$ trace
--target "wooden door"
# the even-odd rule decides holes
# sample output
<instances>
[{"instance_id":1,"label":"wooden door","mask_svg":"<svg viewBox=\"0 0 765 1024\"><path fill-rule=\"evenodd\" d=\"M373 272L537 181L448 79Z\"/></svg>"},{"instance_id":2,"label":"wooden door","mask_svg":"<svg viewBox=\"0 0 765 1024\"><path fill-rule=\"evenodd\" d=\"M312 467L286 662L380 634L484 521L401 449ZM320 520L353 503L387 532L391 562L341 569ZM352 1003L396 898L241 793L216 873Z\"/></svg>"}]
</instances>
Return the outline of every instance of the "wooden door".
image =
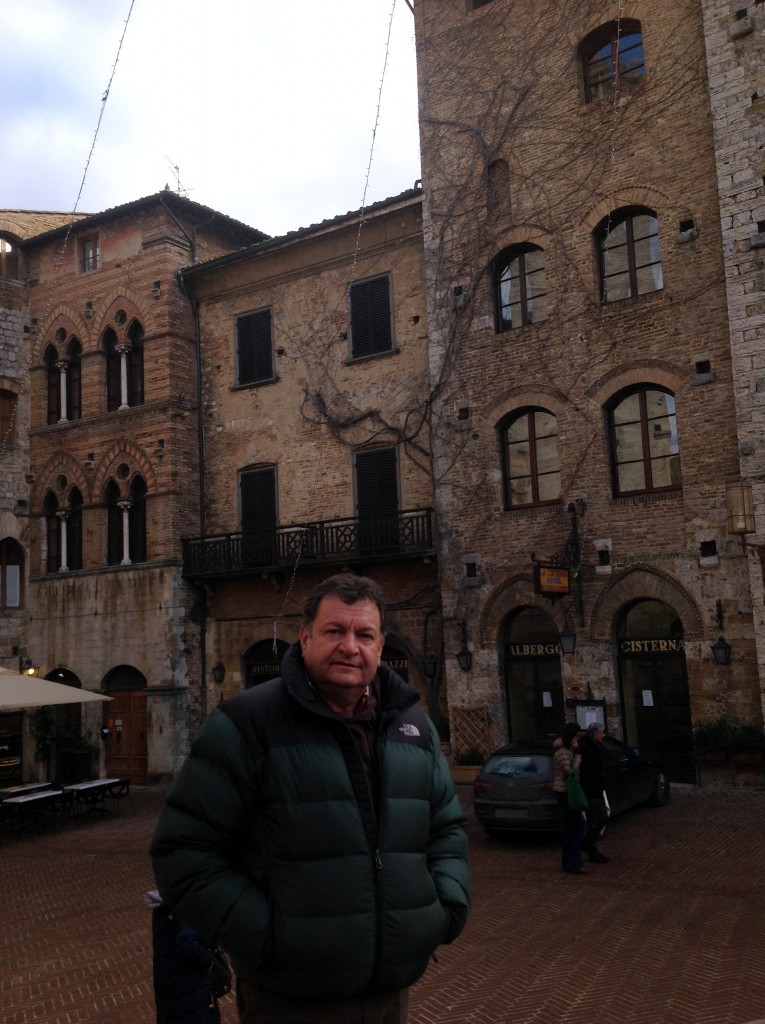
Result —
<instances>
[{"instance_id":1,"label":"wooden door","mask_svg":"<svg viewBox=\"0 0 765 1024\"><path fill-rule=\"evenodd\" d=\"M106 717L111 733L106 740L106 759L105 768L107 776L128 779L134 784L145 784L147 780L147 756L148 752L147 731L147 699L145 690L138 691L112 691L110 695L113 699L107 706Z\"/></svg>"}]
</instances>

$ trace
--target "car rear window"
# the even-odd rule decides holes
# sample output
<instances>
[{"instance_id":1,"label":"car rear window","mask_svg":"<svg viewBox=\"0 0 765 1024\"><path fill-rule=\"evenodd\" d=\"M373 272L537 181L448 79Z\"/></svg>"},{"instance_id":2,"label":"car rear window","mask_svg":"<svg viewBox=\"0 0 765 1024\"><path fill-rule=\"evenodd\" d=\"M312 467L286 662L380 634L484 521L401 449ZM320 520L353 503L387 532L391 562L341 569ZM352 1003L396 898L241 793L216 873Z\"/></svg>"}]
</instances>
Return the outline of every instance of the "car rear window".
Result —
<instances>
[{"instance_id":1,"label":"car rear window","mask_svg":"<svg viewBox=\"0 0 765 1024\"><path fill-rule=\"evenodd\" d=\"M513 755L495 755L490 758L483 770L486 773L507 776L531 776L540 777L552 775L552 760L550 756L537 754L527 755L511 754Z\"/></svg>"}]
</instances>

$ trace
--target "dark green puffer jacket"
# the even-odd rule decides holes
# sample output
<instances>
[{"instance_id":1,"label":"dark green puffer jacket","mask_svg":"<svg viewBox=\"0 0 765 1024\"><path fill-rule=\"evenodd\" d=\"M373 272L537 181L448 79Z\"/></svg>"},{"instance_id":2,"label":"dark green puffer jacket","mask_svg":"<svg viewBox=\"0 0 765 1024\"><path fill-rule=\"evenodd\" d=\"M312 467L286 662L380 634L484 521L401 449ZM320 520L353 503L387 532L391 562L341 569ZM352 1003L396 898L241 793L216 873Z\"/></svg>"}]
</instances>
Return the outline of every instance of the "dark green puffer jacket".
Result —
<instances>
[{"instance_id":1,"label":"dark green puffer jacket","mask_svg":"<svg viewBox=\"0 0 765 1024\"><path fill-rule=\"evenodd\" d=\"M283 661L283 676L239 694L216 709L202 725L160 817L150 850L160 894L177 915L206 941L227 950L237 973L270 990L303 999L335 999L367 991L404 988L419 979L437 945L450 942L461 932L469 912L470 888L463 814L434 729L417 702L418 694L384 664L379 669L381 688L376 730L380 793L372 795L351 729L318 698L307 682L299 647L293 644Z\"/></svg>"}]
</instances>

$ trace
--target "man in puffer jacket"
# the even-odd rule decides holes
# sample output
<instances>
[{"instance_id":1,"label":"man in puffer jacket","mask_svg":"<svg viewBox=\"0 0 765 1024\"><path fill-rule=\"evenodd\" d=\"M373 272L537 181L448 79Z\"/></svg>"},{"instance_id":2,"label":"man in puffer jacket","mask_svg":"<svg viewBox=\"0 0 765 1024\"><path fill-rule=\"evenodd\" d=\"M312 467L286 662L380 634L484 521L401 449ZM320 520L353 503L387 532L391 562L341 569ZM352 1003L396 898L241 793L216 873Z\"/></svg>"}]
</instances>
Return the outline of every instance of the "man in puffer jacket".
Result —
<instances>
[{"instance_id":1,"label":"man in puffer jacket","mask_svg":"<svg viewBox=\"0 0 765 1024\"><path fill-rule=\"evenodd\" d=\"M160 817L150 851L161 897L209 944L222 947L230 956L237 978L237 1002L241 1024L286 1024L291 1021L405 1024L409 987L420 978L437 946L454 940L466 923L471 895L463 815L434 727L418 704L418 693L380 661L384 638L384 602L378 585L362 577L339 575L320 583L306 606L299 640L284 655L281 677L243 692L218 706L201 727Z\"/></svg>"}]
</instances>

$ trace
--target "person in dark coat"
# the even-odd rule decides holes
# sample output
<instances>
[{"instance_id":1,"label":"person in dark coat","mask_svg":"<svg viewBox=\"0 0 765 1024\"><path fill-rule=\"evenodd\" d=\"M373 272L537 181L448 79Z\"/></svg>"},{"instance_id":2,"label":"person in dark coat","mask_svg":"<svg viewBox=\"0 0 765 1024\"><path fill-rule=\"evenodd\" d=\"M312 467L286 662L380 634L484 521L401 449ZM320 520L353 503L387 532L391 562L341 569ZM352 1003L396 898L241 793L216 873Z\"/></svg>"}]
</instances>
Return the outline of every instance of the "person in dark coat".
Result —
<instances>
[{"instance_id":1,"label":"person in dark coat","mask_svg":"<svg viewBox=\"0 0 765 1024\"><path fill-rule=\"evenodd\" d=\"M587 812L587 827L581 850L586 853L592 863L608 863L610 859L598 850L597 844L608 817L608 813L604 795L604 782L602 762L602 742L606 731L601 723L591 723L580 740L579 749L581 755L580 780L589 802L589 808Z\"/></svg>"},{"instance_id":2,"label":"person in dark coat","mask_svg":"<svg viewBox=\"0 0 765 1024\"><path fill-rule=\"evenodd\" d=\"M383 593L373 580L342 573L318 584L307 602L298 640L284 654L280 676L224 700L204 721L161 813L152 842L151 855L160 894L208 944L224 948L237 976L236 1000L241 1024L360 1024L406 1024L409 989L425 972L437 946L454 941L465 925L471 904L464 815L435 727L419 704L419 694L381 660L386 629Z\"/></svg>"},{"instance_id":3,"label":"person in dark coat","mask_svg":"<svg viewBox=\"0 0 765 1024\"><path fill-rule=\"evenodd\" d=\"M212 950L202 943L192 930L174 917L169 906L162 901L158 891L154 890L146 893L145 903L152 911L153 981L158 1024L220 1024L220 1013L215 995L213 970L215 958Z\"/></svg>"}]
</instances>

